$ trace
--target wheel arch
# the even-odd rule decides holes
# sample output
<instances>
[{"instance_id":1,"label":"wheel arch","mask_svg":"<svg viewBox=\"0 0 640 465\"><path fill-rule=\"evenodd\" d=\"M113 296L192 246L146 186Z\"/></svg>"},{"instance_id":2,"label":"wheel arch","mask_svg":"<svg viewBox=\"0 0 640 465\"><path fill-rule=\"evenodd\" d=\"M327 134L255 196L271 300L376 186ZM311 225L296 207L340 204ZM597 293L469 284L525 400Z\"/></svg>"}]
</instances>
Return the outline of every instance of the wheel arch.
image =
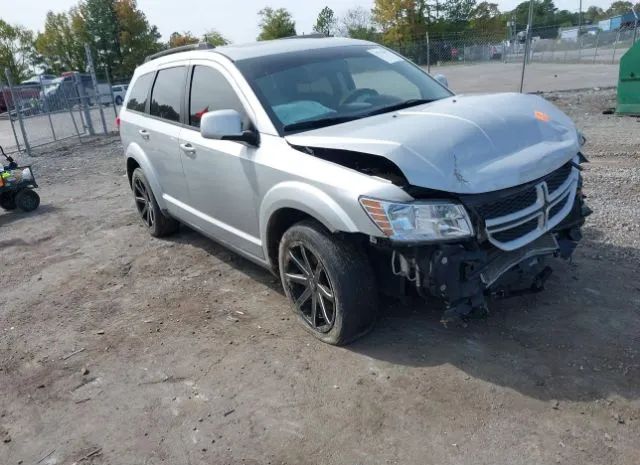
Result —
<instances>
[{"instance_id":1,"label":"wheel arch","mask_svg":"<svg viewBox=\"0 0 640 465\"><path fill-rule=\"evenodd\" d=\"M162 196L163 191L156 172L145 153L142 150L137 144L132 144L127 148L126 157L126 164L127 176L130 187L133 173L136 168L141 168L151 188L157 203L161 210L166 211L166 204L164 199Z\"/></svg>"},{"instance_id":2,"label":"wheel arch","mask_svg":"<svg viewBox=\"0 0 640 465\"><path fill-rule=\"evenodd\" d=\"M285 231L295 224L306 219L311 219L316 221L333 233L340 231L347 232L358 232L357 227L344 210L330 197L326 193L315 187L295 181L281 183L268 191L263 200L260 210L260 233L266 258L271 269L276 272L278 268L278 249L281 238Z\"/></svg>"}]
</instances>

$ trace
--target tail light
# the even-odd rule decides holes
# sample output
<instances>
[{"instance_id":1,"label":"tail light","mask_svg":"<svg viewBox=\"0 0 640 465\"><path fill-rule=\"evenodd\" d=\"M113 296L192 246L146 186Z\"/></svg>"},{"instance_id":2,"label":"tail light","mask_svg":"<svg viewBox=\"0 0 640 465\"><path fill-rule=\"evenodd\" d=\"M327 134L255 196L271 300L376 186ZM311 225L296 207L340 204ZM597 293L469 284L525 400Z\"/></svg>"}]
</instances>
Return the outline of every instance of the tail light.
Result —
<instances>
[{"instance_id":1,"label":"tail light","mask_svg":"<svg viewBox=\"0 0 640 465\"><path fill-rule=\"evenodd\" d=\"M120 125L121 121L119 116L117 116L115 120L116 127L119 129L120 129Z\"/></svg>"}]
</instances>

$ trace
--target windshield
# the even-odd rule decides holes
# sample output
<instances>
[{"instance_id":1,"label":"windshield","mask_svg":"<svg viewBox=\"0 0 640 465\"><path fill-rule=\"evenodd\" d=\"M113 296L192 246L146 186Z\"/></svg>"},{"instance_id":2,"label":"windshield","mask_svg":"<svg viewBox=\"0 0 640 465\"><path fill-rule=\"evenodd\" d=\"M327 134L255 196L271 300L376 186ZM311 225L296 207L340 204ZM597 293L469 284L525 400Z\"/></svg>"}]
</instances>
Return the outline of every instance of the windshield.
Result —
<instances>
[{"instance_id":1,"label":"windshield","mask_svg":"<svg viewBox=\"0 0 640 465\"><path fill-rule=\"evenodd\" d=\"M326 126L449 97L451 93L418 67L396 54L386 49L373 44L308 50L241 60L236 63L260 100L280 134Z\"/></svg>"}]
</instances>

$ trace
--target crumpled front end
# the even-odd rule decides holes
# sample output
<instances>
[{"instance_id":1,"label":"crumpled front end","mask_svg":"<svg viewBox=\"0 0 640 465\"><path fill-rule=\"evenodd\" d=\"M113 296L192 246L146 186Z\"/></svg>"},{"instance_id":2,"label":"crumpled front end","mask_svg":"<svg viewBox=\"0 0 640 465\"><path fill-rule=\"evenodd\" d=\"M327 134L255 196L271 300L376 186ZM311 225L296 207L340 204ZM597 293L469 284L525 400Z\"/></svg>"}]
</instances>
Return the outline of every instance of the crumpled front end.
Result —
<instances>
[{"instance_id":1,"label":"crumpled front end","mask_svg":"<svg viewBox=\"0 0 640 465\"><path fill-rule=\"evenodd\" d=\"M376 241L373 254L378 272L392 274L392 279L383 279L391 293L406 292L406 286L414 287L418 294L433 296L445 301L446 309L441 319L445 324L464 319L476 312L485 313L487 298L508 296L540 291L551 274L551 258L569 259L581 238L580 229L590 212L584 201L580 168L577 157L541 179L517 187L480 195L461 195L457 198L466 208L474 222L476 233L473 238L454 242L423 244L399 245L389 241Z\"/></svg>"}]
</instances>

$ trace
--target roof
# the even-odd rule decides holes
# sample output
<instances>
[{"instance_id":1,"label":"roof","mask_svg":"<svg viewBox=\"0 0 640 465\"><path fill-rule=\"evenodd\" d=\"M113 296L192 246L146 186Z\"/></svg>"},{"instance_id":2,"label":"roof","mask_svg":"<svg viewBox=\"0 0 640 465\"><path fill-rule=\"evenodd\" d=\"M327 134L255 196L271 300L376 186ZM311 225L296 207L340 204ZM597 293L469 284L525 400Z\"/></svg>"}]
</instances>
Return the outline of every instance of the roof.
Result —
<instances>
[{"instance_id":1,"label":"roof","mask_svg":"<svg viewBox=\"0 0 640 465\"><path fill-rule=\"evenodd\" d=\"M318 38L299 36L299 37L256 42L244 44L222 46L210 49L197 47L189 51L178 51L169 54L165 53L156 58L151 58L136 69L136 74L142 74L154 69L159 66L178 60L204 58L214 53L221 55L233 61L291 52L355 45L376 46L377 44L361 40L346 38Z\"/></svg>"},{"instance_id":2,"label":"roof","mask_svg":"<svg viewBox=\"0 0 640 465\"><path fill-rule=\"evenodd\" d=\"M215 48L215 52L222 54L235 61L263 56L283 53L325 48L340 46L357 45L371 45L370 42L355 39L345 38L305 38L303 35L295 38L264 41L235 45L229 45Z\"/></svg>"}]
</instances>

